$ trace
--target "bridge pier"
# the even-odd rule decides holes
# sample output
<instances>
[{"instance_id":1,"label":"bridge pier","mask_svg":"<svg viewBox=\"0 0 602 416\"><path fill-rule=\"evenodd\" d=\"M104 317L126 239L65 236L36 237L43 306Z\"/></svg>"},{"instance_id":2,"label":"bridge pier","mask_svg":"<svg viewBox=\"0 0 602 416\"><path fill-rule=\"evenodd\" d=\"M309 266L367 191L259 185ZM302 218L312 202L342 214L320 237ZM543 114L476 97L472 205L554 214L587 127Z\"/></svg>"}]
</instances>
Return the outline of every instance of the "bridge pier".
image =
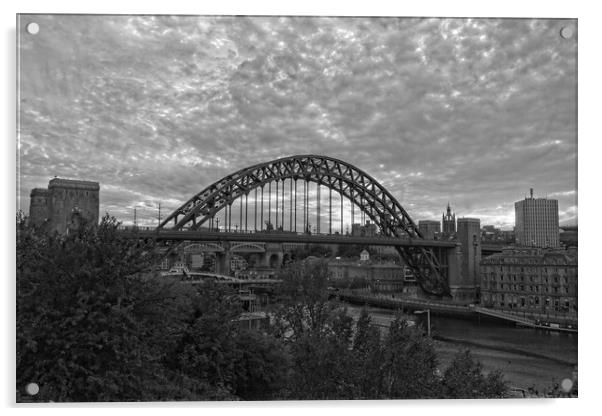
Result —
<instances>
[{"instance_id":1,"label":"bridge pier","mask_svg":"<svg viewBox=\"0 0 602 416\"><path fill-rule=\"evenodd\" d=\"M471 218L462 218L458 220L458 243L452 261L457 263L452 277L450 266L450 277L449 281L451 294L454 301L465 303L475 303L479 302L480 278L479 265L481 258L480 225L479 219Z\"/></svg>"},{"instance_id":2,"label":"bridge pier","mask_svg":"<svg viewBox=\"0 0 602 416\"><path fill-rule=\"evenodd\" d=\"M231 266L230 261L231 263L232 254L230 250L231 246L230 242L224 241L222 243L224 250L222 253L216 253L216 263L215 267L216 269L216 273L226 275L230 275L231 271Z\"/></svg>"},{"instance_id":3,"label":"bridge pier","mask_svg":"<svg viewBox=\"0 0 602 416\"><path fill-rule=\"evenodd\" d=\"M281 243L266 243L265 249L265 253L263 254L262 263L264 266L277 269L281 268L283 262L284 254Z\"/></svg>"}]
</instances>

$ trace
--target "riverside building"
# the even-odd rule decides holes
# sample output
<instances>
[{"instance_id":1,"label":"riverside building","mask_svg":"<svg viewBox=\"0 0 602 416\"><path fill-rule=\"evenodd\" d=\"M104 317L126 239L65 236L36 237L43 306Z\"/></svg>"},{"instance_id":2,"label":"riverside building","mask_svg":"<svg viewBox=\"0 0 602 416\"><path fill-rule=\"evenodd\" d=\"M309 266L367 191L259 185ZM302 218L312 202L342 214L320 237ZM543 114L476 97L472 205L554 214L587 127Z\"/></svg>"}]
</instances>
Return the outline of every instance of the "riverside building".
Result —
<instances>
[{"instance_id":1,"label":"riverside building","mask_svg":"<svg viewBox=\"0 0 602 416\"><path fill-rule=\"evenodd\" d=\"M481 259L481 280L480 285L482 306L496 309L520 311L528 314L539 315L558 314L576 317L578 296L577 255L576 250L549 249L529 247L515 247L505 249L500 253Z\"/></svg>"}]
</instances>

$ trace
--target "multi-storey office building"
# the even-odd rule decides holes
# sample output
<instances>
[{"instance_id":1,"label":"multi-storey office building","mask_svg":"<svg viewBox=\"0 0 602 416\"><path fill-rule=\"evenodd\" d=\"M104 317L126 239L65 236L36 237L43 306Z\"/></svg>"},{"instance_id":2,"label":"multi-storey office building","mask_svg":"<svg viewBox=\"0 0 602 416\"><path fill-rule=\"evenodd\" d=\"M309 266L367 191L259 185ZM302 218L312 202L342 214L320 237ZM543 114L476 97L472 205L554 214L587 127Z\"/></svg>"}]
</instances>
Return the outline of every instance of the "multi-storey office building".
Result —
<instances>
[{"instance_id":1,"label":"multi-storey office building","mask_svg":"<svg viewBox=\"0 0 602 416\"><path fill-rule=\"evenodd\" d=\"M545 314L552 313L559 314L576 315L577 309L577 290L578 286L577 271L577 252L573 250L516 247L505 249L500 253L481 259L481 280L480 285L482 306L498 309L509 309L538 314Z\"/></svg>"},{"instance_id":2,"label":"multi-storey office building","mask_svg":"<svg viewBox=\"0 0 602 416\"><path fill-rule=\"evenodd\" d=\"M533 197L533 189L531 188L529 197L521 201L515 202L515 232L516 244L521 246L544 247L559 247L559 232L558 201L551 199Z\"/></svg>"}]
</instances>

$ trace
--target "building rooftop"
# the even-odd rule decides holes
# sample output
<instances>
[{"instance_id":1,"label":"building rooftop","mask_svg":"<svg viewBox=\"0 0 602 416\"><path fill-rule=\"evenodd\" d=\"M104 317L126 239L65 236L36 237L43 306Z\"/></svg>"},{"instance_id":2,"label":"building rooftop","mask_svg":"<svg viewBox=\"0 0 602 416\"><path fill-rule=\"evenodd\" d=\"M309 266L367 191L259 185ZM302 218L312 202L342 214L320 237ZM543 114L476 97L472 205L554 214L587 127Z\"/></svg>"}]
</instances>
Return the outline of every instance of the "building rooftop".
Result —
<instances>
[{"instance_id":1,"label":"building rooftop","mask_svg":"<svg viewBox=\"0 0 602 416\"><path fill-rule=\"evenodd\" d=\"M31 190L30 197L42 195L40 196L47 196L49 193L48 189L42 188L35 188Z\"/></svg>"},{"instance_id":2,"label":"building rooftop","mask_svg":"<svg viewBox=\"0 0 602 416\"><path fill-rule=\"evenodd\" d=\"M54 178L49 181L48 189L56 187L79 189L93 190L96 191L100 189L99 183L94 181L74 180L58 178Z\"/></svg>"}]
</instances>

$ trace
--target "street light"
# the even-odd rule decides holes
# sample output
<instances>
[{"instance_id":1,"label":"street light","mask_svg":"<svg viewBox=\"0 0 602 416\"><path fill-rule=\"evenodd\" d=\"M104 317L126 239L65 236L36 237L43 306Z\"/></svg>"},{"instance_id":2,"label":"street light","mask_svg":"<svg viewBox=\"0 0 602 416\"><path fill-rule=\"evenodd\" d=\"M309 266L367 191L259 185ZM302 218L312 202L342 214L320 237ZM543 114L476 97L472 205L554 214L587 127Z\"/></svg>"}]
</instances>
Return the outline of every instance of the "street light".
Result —
<instances>
[{"instance_id":1,"label":"street light","mask_svg":"<svg viewBox=\"0 0 602 416\"><path fill-rule=\"evenodd\" d=\"M430 309L425 309L427 310L416 310L415 309L414 314L418 315L426 313L427 315L427 333L429 337L431 336L431 332L430 315Z\"/></svg>"}]
</instances>

